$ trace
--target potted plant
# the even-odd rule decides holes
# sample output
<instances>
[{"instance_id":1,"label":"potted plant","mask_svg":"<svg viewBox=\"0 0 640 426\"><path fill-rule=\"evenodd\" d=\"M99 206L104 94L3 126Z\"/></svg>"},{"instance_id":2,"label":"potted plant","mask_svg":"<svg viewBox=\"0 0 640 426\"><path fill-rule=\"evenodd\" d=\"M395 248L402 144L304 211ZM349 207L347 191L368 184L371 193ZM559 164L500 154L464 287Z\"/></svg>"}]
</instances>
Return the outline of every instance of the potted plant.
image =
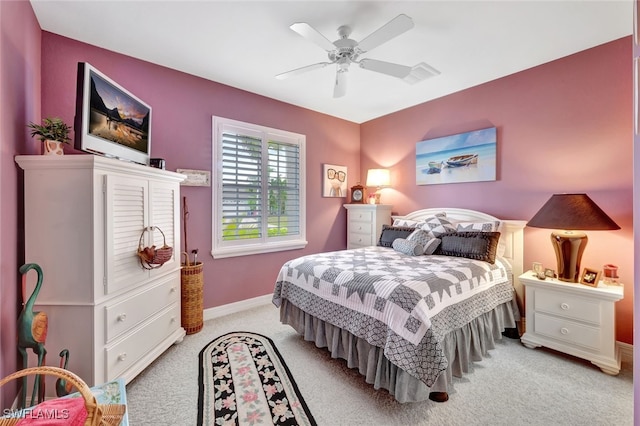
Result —
<instances>
[{"instance_id":1,"label":"potted plant","mask_svg":"<svg viewBox=\"0 0 640 426\"><path fill-rule=\"evenodd\" d=\"M31 122L27 127L31 129L31 136L34 137L38 136L44 143L44 155L63 155L62 144L71 142L70 141L69 133L72 128L59 118L56 117L52 118L45 118L42 125Z\"/></svg>"}]
</instances>

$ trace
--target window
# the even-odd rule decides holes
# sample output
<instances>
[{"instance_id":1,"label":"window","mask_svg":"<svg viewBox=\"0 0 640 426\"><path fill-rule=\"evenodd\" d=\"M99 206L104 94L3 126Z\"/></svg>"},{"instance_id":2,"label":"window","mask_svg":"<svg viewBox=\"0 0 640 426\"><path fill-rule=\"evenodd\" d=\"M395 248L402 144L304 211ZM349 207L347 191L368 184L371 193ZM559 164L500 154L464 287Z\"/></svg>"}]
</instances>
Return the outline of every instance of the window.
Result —
<instances>
[{"instance_id":1,"label":"window","mask_svg":"<svg viewBox=\"0 0 640 426\"><path fill-rule=\"evenodd\" d=\"M213 257L220 258L303 248L307 245L305 225L305 135L287 132L213 116L213 183L212 187L213 213Z\"/></svg>"}]
</instances>

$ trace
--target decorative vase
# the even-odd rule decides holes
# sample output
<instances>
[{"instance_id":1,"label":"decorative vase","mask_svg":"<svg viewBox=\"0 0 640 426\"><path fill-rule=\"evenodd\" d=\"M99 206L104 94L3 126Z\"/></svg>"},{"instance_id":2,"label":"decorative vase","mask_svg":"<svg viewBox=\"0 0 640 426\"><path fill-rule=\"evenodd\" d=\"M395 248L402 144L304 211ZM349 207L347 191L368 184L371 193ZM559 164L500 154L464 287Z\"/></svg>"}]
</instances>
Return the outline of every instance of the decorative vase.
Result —
<instances>
[{"instance_id":1,"label":"decorative vase","mask_svg":"<svg viewBox=\"0 0 640 426\"><path fill-rule=\"evenodd\" d=\"M45 140L44 143L44 150L43 155L64 155L64 153L62 145L63 143L59 141L49 140Z\"/></svg>"}]
</instances>

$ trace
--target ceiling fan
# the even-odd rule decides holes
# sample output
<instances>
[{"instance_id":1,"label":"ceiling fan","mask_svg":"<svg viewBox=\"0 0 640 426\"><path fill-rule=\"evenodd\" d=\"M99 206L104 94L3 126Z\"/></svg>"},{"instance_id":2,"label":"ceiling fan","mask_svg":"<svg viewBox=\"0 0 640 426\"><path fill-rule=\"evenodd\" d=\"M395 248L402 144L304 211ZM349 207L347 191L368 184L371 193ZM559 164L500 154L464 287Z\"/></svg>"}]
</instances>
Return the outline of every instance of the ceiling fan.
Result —
<instances>
[{"instance_id":1,"label":"ceiling fan","mask_svg":"<svg viewBox=\"0 0 640 426\"><path fill-rule=\"evenodd\" d=\"M352 63L358 64L361 68L399 78L408 83L413 84L441 73L425 63L420 63L412 67L368 58L358 58L363 54L405 32L414 26L413 20L406 15L401 14L396 17L369 35L359 42L349 38L352 29L345 25L338 27L339 40L331 42L317 30L307 23L295 23L290 26L292 30L321 47L328 53L329 62L321 62L288 71L277 75L276 79L284 79L333 64L337 64L337 69L334 87L334 99L346 95L347 74L349 67Z\"/></svg>"}]
</instances>

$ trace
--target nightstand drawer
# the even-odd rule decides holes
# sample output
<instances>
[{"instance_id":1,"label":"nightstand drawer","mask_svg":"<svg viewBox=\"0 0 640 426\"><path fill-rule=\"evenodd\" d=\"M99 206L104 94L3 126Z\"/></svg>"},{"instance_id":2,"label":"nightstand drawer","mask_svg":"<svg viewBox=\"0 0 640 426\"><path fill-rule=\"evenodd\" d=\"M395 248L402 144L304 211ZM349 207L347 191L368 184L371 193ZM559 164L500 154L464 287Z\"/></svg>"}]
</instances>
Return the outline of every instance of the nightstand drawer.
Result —
<instances>
[{"instance_id":1,"label":"nightstand drawer","mask_svg":"<svg viewBox=\"0 0 640 426\"><path fill-rule=\"evenodd\" d=\"M536 312L534 316L534 332L558 340L597 350L601 345L601 332L600 328L590 326L554 317Z\"/></svg>"},{"instance_id":2,"label":"nightstand drawer","mask_svg":"<svg viewBox=\"0 0 640 426\"><path fill-rule=\"evenodd\" d=\"M598 300L587 299L570 294L559 292L536 289L534 295L534 306L535 312L543 312L563 317L587 322L599 325L601 320L600 308L601 306Z\"/></svg>"},{"instance_id":3,"label":"nightstand drawer","mask_svg":"<svg viewBox=\"0 0 640 426\"><path fill-rule=\"evenodd\" d=\"M375 245L377 244L377 241L372 241L371 233L366 233L350 232L348 238L348 242L350 246L357 247L365 247Z\"/></svg>"},{"instance_id":4,"label":"nightstand drawer","mask_svg":"<svg viewBox=\"0 0 640 426\"><path fill-rule=\"evenodd\" d=\"M372 211L352 211L349 215L349 219L353 226L354 222L366 222L370 223L373 221L374 217L374 212Z\"/></svg>"},{"instance_id":5,"label":"nightstand drawer","mask_svg":"<svg viewBox=\"0 0 640 426\"><path fill-rule=\"evenodd\" d=\"M349 224L349 230L350 234L366 234L367 236L371 235L375 233L374 224L370 222L351 221Z\"/></svg>"}]
</instances>

